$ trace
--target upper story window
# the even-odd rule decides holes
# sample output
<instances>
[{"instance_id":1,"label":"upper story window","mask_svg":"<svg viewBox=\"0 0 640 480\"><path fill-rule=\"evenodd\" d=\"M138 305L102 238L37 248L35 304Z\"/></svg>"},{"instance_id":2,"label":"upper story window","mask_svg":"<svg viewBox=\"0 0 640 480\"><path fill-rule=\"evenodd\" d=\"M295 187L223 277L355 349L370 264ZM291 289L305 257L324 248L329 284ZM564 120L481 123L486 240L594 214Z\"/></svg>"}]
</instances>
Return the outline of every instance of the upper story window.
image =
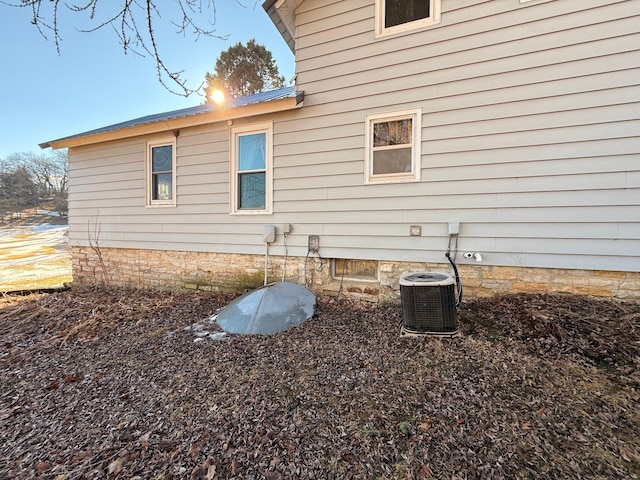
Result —
<instances>
[{"instance_id":1,"label":"upper story window","mask_svg":"<svg viewBox=\"0 0 640 480\"><path fill-rule=\"evenodd\" d=\"M261 124L237 127L231 128L231 214L270 214L272 209L272 125L270 122Z\"/></svg>"},{"instance_id":2,"label":"upper story window","mask_svg":"<svg viewBox=\"0 0 640 480\"><path fill-rule=\"evenodd\" d=\"M382 36L405 32L426 27L440 22L440 4L441 0L376 0L376 36Z\"/></svg>"},{"instance_id":3,"label":"upper story window","mask_svg":"<svg viewBox=\"0 0 640 480\"><path fill-rule=\"evenodd\" d=\"M147 142L147 205L167 205L171 206L175 205L176 189L175 148L175 138L168 141Z\"/></svg>"},{"instance_id":4,"label":"upper story window","mask_svg":"<svg viewBox=\"0 0 640 480\"><path fill-rule=\"evenodd\" d=\"M365 183L384 183L414 181L420 181L421 109L412 110L367 116L366 149L365 166L366 170Z\"/></svg>"}]
</instances>

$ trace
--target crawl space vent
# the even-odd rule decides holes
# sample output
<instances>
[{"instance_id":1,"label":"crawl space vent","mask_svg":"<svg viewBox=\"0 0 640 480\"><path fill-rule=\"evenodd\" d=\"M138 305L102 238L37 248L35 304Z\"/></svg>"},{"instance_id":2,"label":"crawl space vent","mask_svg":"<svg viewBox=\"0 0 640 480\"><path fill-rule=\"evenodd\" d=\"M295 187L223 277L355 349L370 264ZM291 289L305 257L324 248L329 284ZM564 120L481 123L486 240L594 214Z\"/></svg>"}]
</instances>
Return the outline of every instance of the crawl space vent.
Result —
<instances>
[{"instance_id":1,"label":"crawl space vent","mask_svg":"<svg viewBox=\"0 0 640 480\"><path fill-rule=\"evenodd\" d=\"M403 311L403 323L402 334L407 335L425 334L443 336L455 336L458 332L456 321L456 304L455 283L453 277L445 273L429 272L402 274L400 281L401 298Z\"/></svg>"}]
</instances>

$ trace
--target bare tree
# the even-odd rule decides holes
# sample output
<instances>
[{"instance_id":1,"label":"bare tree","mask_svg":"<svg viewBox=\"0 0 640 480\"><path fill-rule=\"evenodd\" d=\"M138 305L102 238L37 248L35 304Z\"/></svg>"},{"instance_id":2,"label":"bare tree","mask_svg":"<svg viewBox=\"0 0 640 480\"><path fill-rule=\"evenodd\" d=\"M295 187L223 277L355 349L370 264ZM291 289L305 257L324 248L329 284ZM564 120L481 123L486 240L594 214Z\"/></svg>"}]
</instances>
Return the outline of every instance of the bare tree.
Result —
<instances>
[{"instance_id":1,"label":"bare tree","mask_svg":"<svg viewBox=\"0 0 640 480\"><path fill-rule=\"evenodd\" d=\"M67 211L68 181L68 157L66 149L51 152L50 154L36 154L29 152L12 154L5 160L6 168L11 174L18 170L23 170L28 176L31 183L35 186L36 204L43 202L53 202L54 208L61 214Z\"/></svg>"},{"instance_id":2,"label":"bare tree","mask_svg":"<svg viewBox=\"0 0 640 480\"><path fill-rule=\"evenodd\" d=\"M57 150L53 152L53 156L55 168L54 182L55 188L55 196L54 198L56 211L60 214L66 213L68 210L68 152L65 148L64 150Z\"/></svg>"},{"instance_id":3,"label":"bare tree","mask_svg":"<svg viewBox=\"0 0 640 480\"><path fill-rule=\"evenodd\" d=\"M158 80L167 90L180 95L187 96L199 89L189 88L181 75L184 71L173 71L166 64L162 57L156 32L163 20L167 20L174 26L180 35L195 35L196 40L201 36L226 39L226 35L217 34L215 27L216 19L216 0L182 0L162 1L161 6L159 0L124 0L117 2L110 0L77 0L79 3L56 0L0 0L0 3L13 7L28 8L32 13L31 22L45 38L52 34L58 52L60 53L62 36L60 28L61 10L65 10L81 18L80 23L88 26L76 29L89 33L108 27L112 27L125 54L130 52L143 56L151 56L155 61ZM233 0L238 6L247 7L247 3L253 2L254 9L259 0ZM207 25L201 25L197 19L202 14L210 15ZM166 19L161 16L161 12L167 13Z\"/></svg>"},{"instance_id":4,"label":"bare tree","mask_svg":"<svg viewBox=\"0 0 640 480\"><path fill-rule=\"evenodd\" d=\"M10 207L10 199L7 193L2 189L0 189L0 225L5 225L5 218L12 214ZM11 164L9 160L4 159L0 159L0 188L4 182L5 177L10 173L11 169Z\"/></svg>"},{"instance_id":5,"label":"bare tree","mask_svg":"<svg viewBox=\"0 0 640 480\"><path fill-rule=\"evenodd\" d=\"M4 217L8 215L11 219L16 213L19 217L24 209L35 205L37 201L37 186L32 180L28 171L22 166L16 166L11 169L4 172L0 175L0 210L2 214L1 223L4 223Z\"/></svg>"}]
</instances>

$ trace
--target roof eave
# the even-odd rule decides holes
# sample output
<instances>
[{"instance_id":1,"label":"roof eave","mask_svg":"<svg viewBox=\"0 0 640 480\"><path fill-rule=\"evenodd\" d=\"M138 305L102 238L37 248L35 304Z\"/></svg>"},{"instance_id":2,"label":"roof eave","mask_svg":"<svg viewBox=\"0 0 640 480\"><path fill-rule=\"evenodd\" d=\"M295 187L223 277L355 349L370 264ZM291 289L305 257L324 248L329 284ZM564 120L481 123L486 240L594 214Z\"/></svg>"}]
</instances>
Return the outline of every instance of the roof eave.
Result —
<instances>
[{"instance_id":1,"label":"roof eave","mask_svg":"<svg viewBox=\"0 0 640 480\"><path fill-rule=\"evenodd\" d=\"M183 117L179 117L91 134L69 137L51 141L39 144L40 148L49 148L58 149L75 147L140 136L166 132L171 132L185 128L249 117L277 113L302 107L302 99L299 94L297 97L289 97L262 103L246 105L244 106L205 112Z\"/></svg>"},{"instance_id":2,"label":"roof eave","mask_svg":"<svg viewBox=\"0 0 640 480\"><path fill-rule=\"evenodd\" d=\"M294 29L295 27L287 17L280 14L281 9L286 0L265 0L262 5L263 8L293 53L295 53L295 40Z\"/></svg>"}]
</instances>

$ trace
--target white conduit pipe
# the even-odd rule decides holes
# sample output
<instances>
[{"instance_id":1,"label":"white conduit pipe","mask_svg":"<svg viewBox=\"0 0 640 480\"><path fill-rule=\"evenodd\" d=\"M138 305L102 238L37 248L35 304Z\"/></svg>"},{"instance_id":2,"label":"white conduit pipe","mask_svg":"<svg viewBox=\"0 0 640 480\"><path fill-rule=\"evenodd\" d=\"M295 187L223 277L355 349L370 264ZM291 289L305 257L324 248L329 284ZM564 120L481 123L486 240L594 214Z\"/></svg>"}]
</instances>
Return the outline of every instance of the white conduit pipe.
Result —
<instances>
[{"instance_id":1,"label":"white conduit pipe","mask_svg":"<svg viewBox=\"0 0 640 480\"><path fill-rule=\"evenodd\" d=\"M267 277L268 265L269 247L269 243L267 242L265 242L265 263L264 282L264 286L268 285L267 284Z\"/></svg>"}]
</instances>

